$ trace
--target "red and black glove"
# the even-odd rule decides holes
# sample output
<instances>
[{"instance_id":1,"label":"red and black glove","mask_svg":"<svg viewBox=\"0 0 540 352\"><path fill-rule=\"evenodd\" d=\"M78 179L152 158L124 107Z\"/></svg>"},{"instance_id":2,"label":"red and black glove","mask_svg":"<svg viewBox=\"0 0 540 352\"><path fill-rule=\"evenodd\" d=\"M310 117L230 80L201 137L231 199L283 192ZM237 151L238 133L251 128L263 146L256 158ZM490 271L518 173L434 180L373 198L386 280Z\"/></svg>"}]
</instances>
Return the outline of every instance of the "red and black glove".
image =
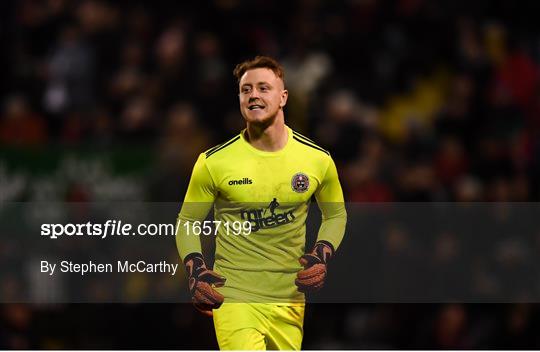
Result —
<instances>
[{"instance_id":1,"label":"red and black glove","mask_svg":"<svg viewBox=\"0 0 540 352\"><path fill-rule=\"evenodd\" d=\"M295 282L299 292L316 291L323 288L327 273L327 263L334 254L335 250L332 244L326 241L318 241L313 248L312 252L304 255L299 260L300 264L304 266L304 269L298 272Z\"/></svg>"},{"instance_id":2,"label":"red and black glove","mask_svg":"<svg viewBox=\"0 0 540 352\"><path fill-rule=\"evenodd\" d=\"M191 253L185 257L184 262L189 281L189 287L192 298L192 301L196 309L208 316L212 316L212 309L216 309L220 307L224 300L224 296L218 292L212 287L221 287L225 284L226 279L215 272L207 268L201 253Z\"/></svg>"}]
</instances>

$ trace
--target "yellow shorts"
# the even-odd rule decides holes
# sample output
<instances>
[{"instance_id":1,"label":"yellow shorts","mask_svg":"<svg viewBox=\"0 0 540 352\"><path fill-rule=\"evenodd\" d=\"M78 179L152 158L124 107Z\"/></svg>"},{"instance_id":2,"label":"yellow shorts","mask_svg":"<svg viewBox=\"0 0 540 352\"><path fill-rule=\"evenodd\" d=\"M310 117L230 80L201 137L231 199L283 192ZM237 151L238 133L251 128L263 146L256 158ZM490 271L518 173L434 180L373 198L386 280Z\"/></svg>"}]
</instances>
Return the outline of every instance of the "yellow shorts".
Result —
<instances>
[{"instance_id":1,"label":"yellow shorts","mask_svg":"<svg viewBox=\"0 0 540 352\"><path fill-rule=\"evenodd\" d=\"M214 325L219 346L221 350L300 350L303 336L303 324L305 307L304 303L225 303L218 309L213 311Z\"/></svg>"}]
</instances>

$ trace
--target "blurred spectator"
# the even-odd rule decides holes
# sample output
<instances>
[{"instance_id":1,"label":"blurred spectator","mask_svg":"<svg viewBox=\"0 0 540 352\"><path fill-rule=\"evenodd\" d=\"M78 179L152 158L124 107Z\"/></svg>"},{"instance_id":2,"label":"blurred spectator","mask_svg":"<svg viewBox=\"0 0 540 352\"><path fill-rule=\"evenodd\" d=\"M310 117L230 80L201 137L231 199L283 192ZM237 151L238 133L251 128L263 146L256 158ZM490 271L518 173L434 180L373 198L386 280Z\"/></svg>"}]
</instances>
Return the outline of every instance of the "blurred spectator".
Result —
<instances>
[{"instance_id":1,"label":"blurred spectator","mask_svg":"<svg viewBox=\"0 0 540 352\"><path fill-rule=\"evenodd\" d=\"M148 98L144 96L136 96L126 102L121 114L119 132L126 142L127 141L133 143L142 143L150 141L156 132L158 123L156 113L154 109L153 102Z\"/></svg>"},{"instance_id":2,"label":"blurred spectator","mask_svg":"<svg viewBox=\"0 0 540 352\"><path fill-rule=\"evenodd\" d=\"M21 147L42 145L46 143L48 138L48 134L46 122L40 115L31 111L25 98L19 95L15 95L6 100L0 121L0 143L10 145Z\"/></svg>"},{"instance_id":3,"label":"blurred spectator","mask_svg":"<svg viewBox=\"0 0 540 352\"><path fill-rule=\"evenodd\" d=\"M436 154L434 163L436 176L443 185L447 187L455 184L456 180L465 174L468 168L468 162L465 155L465 151L463 145L456 139L450 137L440 140L439 149Z\"/></svg>"},{"instance_id":4,"label":"blurred spectator","mask_svg":"<svg viewBox=\"0 0 540 352\"><path fill-rule=\"evenodd\" d=\"M199 124L198 115L193 106L184 102L178 102L171 106L167 114L167 119L162 127L162 136L159 146L160 156L158 160L158 170L151 186L153 199L164 201L176 201L181 198L187 189L187 184L192 166L197 159L198 155L211 146L209 133L202 129Z\"/></svg>"},{"instance_id":5,"label":"blurred spectator","mask_svg":"<svg viewBox=\"0 0 540 352\"><path fill-rule=\"evenodd\" d=\"M63 28L60 34L55 48L54 48L49 60L47 76L48 84L44 94L44 103L48 111L57 114L72 109L80 110L88 108L95 102L94 95L94 85L93 80L96 73L93 55L90 48L84 43L81 37L80 30L75 24L69 24Z\"/></svg>"},{"instance_id":6,"label":"blurred spectator","mask_svg":"<svg viewBox=\"0 0 540 352\"><path fill-rule=\"evenodd\" d=\"M426 327L428 330L428 335L423 338L420 343L440 349L455 349L472 348L474 345L470 339L469 318L468 313L464 306L459 304L449 304L441 307L435 314L433 322L429 322Z\"/></svg>"},{"instance_id":7,"label":"blurred spectator","mask_svg":"<svg viewBox=\"0 0 540 352\"><path fill-rule=\"evenodd\" d=\"M532 321L533 317L533 310L531 305L516 304L505 307L504 315L494 335L496 338L491 345L498 348L517 349L525 349L538 343L537 336L535 328L537 323Z\"/></svg>"},{"instance_id":8,"label":"blurred spectator","mask_svg":"<svg viewBox=\"0 0 540 352\"><path fill-rule=\"evenodd\" d=\"M31 341L31 332L33 316L32 310L27 306L20 304L15 304L11 305L3 305L1 312L2 321L1 319L0 339L1 347L7 349L27 349L36 348L35 341Z\"/></svg>"}]
</instances>

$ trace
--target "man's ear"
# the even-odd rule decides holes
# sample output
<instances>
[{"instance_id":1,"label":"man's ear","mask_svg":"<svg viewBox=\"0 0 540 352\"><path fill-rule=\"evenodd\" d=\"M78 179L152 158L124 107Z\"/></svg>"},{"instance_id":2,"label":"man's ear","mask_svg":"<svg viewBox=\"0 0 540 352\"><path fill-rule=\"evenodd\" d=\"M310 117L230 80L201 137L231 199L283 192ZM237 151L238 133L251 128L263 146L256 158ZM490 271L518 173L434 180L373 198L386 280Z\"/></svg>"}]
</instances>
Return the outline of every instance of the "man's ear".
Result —
<instances>
[{"instance_id":1,"label":"man's ear","mask_svg":"<svg viewBox=\"0 0 540 352\"><path fill-rule=\"evenodd\" d=\"M281 94L280 108L282 108L286 105L288 97L288 90L284 89Z\"/></svg>"}]
</instances>

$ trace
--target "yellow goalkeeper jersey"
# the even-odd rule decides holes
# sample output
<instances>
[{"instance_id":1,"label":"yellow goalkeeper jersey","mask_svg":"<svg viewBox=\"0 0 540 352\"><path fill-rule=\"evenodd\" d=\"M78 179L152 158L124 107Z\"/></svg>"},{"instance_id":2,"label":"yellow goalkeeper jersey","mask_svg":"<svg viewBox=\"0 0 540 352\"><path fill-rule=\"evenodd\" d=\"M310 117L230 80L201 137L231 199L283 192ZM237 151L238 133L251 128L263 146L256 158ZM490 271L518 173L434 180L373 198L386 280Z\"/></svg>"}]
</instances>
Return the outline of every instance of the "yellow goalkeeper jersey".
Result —
<instances>
[{"instance_id":1,"label":"yellow goalkeeper jersey","mask_svg":"<svg viewBox=\"0 0 540 352\"><path fill-rule=\"evenodd\" d=\"M253 147L244 138L245 130L232 139L201 154L194 167L183 205L178 218L176 240L181 259L192 252L201 252L200 238L194 232L190 224L204 220L213 205L215 224L217 232L214 270L224 276L227 280L224 287L218 289L225 297L225 302L304 302L304 295L298 291L294 283L298 271L302 268L298 261L305 251L305 224L312 195L316 199L322 214L322 222L316 240L327 240L337 249L344 235L346 218L343 196L335 164L327 151L318 146L311 140L287 127L288 139L284 148L275 152L262 151Z\"/></svg>"}]
</instances>

